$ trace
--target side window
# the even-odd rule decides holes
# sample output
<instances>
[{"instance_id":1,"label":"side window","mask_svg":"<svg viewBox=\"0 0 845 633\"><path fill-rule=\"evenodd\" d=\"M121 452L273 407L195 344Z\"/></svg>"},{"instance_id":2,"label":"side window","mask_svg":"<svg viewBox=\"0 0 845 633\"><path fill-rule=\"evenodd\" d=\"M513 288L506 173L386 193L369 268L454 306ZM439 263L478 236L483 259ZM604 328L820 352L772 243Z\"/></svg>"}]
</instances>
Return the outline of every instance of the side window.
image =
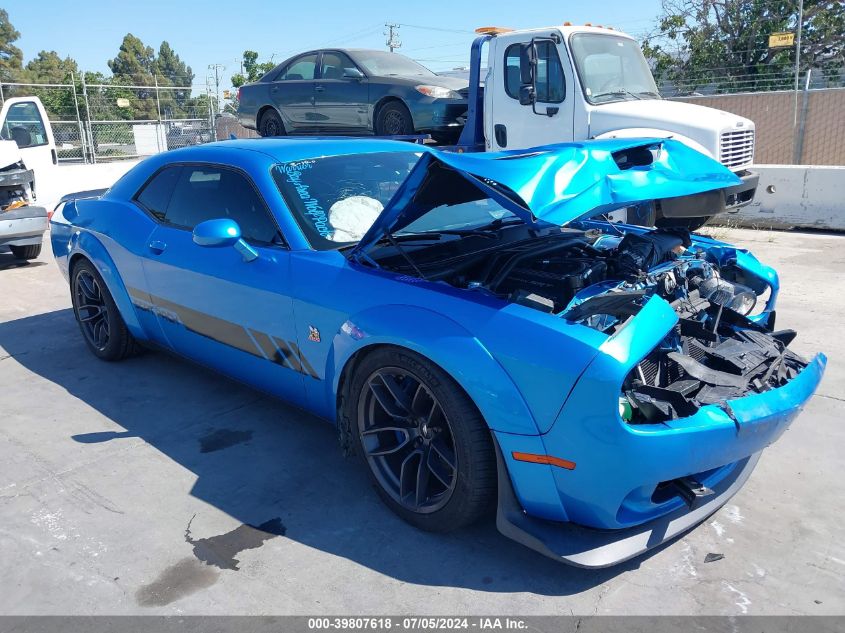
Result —
<instances>
[{"instance_id":1,"label":"side window","mask_svg":"<svg viewBox=\"0 0 845 633\"><path fill-rule=\"evenodd\" d=\"M164 218L170 224L191 230L199 223L209 219L230 218L239 224L244 239L255 242L270 244L278 237L278 230L265 205L247 179L238 172L228 169L212 167L184 166L177 181Z\"/></svg>"},{"instance_id":2,"label":"side window","mask_svg":"<svg viewBox=\"0 0 845 633\"><path fill-rule=\"evenodd\" d=\"M537 102L552 103L559 103L564 100L565 90L563 70L556 46L552 41L537 41L536 98Z\"/></svg>"},{"instance_id":3,"label":"side window","mask_svg":"<svg viewBox=\"0 0 845 633\"><path fill-rule=\"evenodd\" d=\"M144 187L136 197L137 202L157 218L163 220L172 195L182 169L180 166L166 168L156 174Z\"/></svg>"},{"instance_id":4,"label":"side window","mask_svg":"<svg viewBox=\"0 0 845 633\"><path fill-rule=\"evenodd\" d=\"M348 68L357 68L354 62L345 54L338 52L327 52L322 54L322 61L321 78L326 79L342 79L344 75L344 70Z\"/></svg>"},{"instance_id":5,"label":"side window","mask_svg":"<svg viewBox=\"0 0 845 633\"><path fill-rule=\"evenodd\" d=\"M536 43L537 53L537 62L535 82L536 90L536 101L546 103L561 103L565 97L565 81L561 64L556 45L550 41L541 40ZM519 90L521 82L520 69L520 55L521 43L516 43L507 47L504 56L504 78L506 94L512 98L519 99Z\"/></svg>"},{"instance_id":6,"label":"side window","mask_svg":"<svg viewBox=\"0 0 845 633\"><path fill-rule=\"evenodd\" d=\"M47 144L48 140L45 125L36 104L32 101L16 103L10 106L6 118L3 123L0 135L3 139L15 141L20 149Z\"/></svg>"},{"instance_id":7,"label":"side window","mask_svg":"<svg viewBox=\"0 0 845 633\"><path fill-rule=\"evenodd\" d=\"M302 56L292 61L281 73L277 80L283 81L288 80L314 80L315 78L317 63L317 53Z\"/></svg>"},{"instance_id":8,"label":"side window","mask_svg":"<svg viewBox=\"0 0 845 633\"><path fill-rule=\"evenodd\" d=\"M504 56L504 78L506 94L514 99L519 99L519 91L521 82L520 65L520 54L521 44L517 43L507 47Z\"/></svg>"}]
</instances>

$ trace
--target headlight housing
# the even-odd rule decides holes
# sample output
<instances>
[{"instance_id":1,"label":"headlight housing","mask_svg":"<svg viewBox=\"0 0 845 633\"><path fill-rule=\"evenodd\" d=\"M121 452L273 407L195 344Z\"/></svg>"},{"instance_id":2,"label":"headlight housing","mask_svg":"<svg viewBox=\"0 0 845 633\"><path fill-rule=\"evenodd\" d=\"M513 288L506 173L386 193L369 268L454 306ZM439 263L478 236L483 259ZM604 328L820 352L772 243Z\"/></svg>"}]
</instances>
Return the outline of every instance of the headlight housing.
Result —
<instances>
[{"instance_id":1,"label":"headlight housing","mask_svg":"<svg viewBox=\"0 0 845 633\"><path fill-rule=\"evenodd\" d=\"M434 98L453 99L462 99L462 96L458 92L441 86L423 85L418 85L414 87L418 92L426 96Z\"/></svg>"}]
</instances>

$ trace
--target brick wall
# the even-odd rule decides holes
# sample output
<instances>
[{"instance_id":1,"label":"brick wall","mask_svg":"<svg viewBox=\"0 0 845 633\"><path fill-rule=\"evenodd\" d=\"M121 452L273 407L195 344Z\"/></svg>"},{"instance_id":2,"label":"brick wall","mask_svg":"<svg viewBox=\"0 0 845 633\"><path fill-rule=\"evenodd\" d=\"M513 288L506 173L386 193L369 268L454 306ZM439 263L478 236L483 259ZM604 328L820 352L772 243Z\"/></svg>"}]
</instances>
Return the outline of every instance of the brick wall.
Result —
<instances>
[{"instance_id":1,"label":"brick wall","mask_svg":"<svg viewBox=\"0 0 845 633\"><path fill-rule=\"evenodd\" d=\"M755 122L756 134L755 164L792 164L794 148L794 93L790 91L767 92L678 98L679 100L727 111L748 118ZM803 151L799 164L828 165L845 165L845 88L810 90L806 118ZM802 109L804 95L799 92L798 99L799 117Z\"/></svg>"}]
</instances>

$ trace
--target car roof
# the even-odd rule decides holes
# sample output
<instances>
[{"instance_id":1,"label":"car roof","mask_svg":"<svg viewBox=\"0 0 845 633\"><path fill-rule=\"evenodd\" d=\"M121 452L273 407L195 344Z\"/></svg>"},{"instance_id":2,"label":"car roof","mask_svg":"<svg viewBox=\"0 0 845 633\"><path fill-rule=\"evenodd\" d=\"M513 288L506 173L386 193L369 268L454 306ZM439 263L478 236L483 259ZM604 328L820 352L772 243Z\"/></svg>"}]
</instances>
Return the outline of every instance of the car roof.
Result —
<instances>
[{"instance_id":1,"label":"car roof","mask_svg":"<svg viewBox=\"0 0 845 633\"><path fill-rule=\"evenodd\" d=\"M358 154L363 153L406 151L411 152L432 151L424 146L406 141L360 137L277 137L271 138L234 139L205 144L170 152L175 160L177 152L193 154L193 158L200 160L204 158L203 154L218 154L220 150L248 150L262 153L278 161L286 161L323 156ZM184 160L186 156L179 156L179 160Z\"/></svg>"}]
</instances>

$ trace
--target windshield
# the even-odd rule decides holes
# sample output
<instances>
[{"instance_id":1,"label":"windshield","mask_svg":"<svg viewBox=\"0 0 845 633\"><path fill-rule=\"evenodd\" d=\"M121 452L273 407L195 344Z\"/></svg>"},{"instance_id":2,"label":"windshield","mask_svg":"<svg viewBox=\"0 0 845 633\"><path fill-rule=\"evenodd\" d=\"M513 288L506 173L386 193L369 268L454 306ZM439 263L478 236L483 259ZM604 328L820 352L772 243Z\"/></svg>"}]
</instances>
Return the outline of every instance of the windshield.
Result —
<instances>
[{"instance_id":1,"label":"windshield","mask_svg":"<svg viewBox=\"0 0 845 633\"><path fill-rule=\"evenodd\" d=\"M368 74L378 76L436 76L433 72L414 61L397 53L378 51L356 51L354 54L359 64L364 67Z\"/></svg>"},{"instance_id":2,"label":"windshield","mask_svg":"<svg viewBox=\"0 0 845 633\"><path fill-rule=\"evenodd\" d=\"M312 247L318 250L328 250L359 241L370 227L419 159L420 152L398 151L335 156L284 163L273 168L273 177L288 206Z\"/></svg>"},{"instance_id":3,"label":"windshield","mask_svg":"<svg viewBox=\"0 0 845 633\"><path fill-rule=\"evenodd\" d=\"M570 45L587 101L593 104L606 103L612 101L659 98L657 88L648 65L636 41L616 36L588 33L573 34L570 40Z\"/></svg>"},{"instance_id":4,"label":"windshield","mask_svg":"<svg viewBox=\"0 0 845 633\"><path fill-rule=\"evenodd\" d=\"M330 250L357 243L370 228L419 160L420 152L397 151L326 157L279 164L273 168L273 177L289 209L311 245L315 250ZM427 233L429 239L441 239L439 233L459 232L515 220L517 216L486 196L480 189L448 167L435 167L411 202L420 214L394 234L398 236Z\"/></svg>"}]
</instances>

